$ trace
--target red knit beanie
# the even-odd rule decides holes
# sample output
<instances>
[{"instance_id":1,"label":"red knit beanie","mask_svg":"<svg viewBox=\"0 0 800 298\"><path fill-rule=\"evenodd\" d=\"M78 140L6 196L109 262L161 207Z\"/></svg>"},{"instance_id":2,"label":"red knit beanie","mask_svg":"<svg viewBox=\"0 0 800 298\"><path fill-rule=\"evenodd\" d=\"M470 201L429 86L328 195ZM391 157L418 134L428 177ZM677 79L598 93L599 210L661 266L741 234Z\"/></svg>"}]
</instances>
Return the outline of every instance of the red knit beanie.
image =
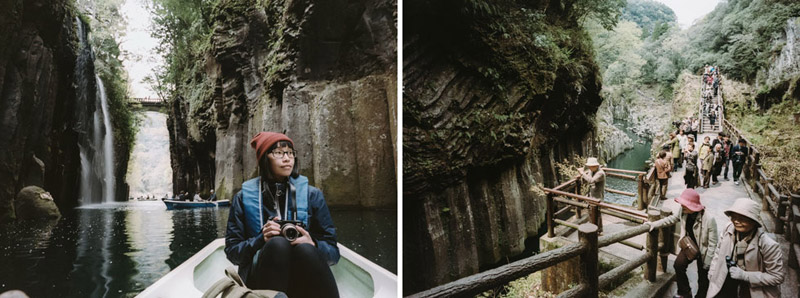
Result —
<instances>
[{"instance_id":1,"label":"red knit beanie","mask_svg":"<svg viewBox=\"0 0 800 298\"><path fill-rule=\"evenodd\" d=\"M260 161L270 147L276 143L280 141L287 141L293 145L293 141L288 137L282 133L268 132L259 132L252 138L250 142L251 146L256 150L257 157L259 161Z\"/></svg>"}]
</instances>

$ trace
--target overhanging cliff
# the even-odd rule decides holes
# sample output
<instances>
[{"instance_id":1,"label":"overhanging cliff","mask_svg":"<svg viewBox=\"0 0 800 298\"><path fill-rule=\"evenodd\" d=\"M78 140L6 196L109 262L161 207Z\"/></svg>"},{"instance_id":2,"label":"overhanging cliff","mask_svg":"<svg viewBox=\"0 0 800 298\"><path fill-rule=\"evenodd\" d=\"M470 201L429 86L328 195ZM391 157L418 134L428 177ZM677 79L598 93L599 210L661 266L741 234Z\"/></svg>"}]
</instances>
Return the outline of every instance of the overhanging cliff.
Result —
<instances>
[{"instance_id":1,"label":"overhanging cliff","mask_svg":"<svg viewBox=\"0 0 800 298\"><path fill-rule=\"evenodd\" d=\"M308 176L312 184L322 189L329 204L343 206L396 207L395 119L396 95L396 2L380 0L360 1L271 1L267 3L238 0L224 0L215 5L211 18L213 23L208 49L192 71L196 75L179 86L170 104L168 124L170 132L174 190L204 192L216 187L218 196L228 199L240 188L243 181L257 175L255 155L249 144L249 139L259 131L283 131L295 141L301 174Z\"/></svg>"},{"instance_id":2,"label":"overhanging cliff","mask_svg":"<svg viewBox=\"0 0 800 298\"><path fill-rule=\"evenodd\" d=\"M557 174L554 163L573 156L595 154L592 119L602 101L600 96L601 82L593 57L591 41L581 27L571 1L405 1L403 128L404 273L404 295L478 272L525 250L525 239L536 236L544 218L545 195L537 186L554 185Z\"/></svg>"}]
</instances>

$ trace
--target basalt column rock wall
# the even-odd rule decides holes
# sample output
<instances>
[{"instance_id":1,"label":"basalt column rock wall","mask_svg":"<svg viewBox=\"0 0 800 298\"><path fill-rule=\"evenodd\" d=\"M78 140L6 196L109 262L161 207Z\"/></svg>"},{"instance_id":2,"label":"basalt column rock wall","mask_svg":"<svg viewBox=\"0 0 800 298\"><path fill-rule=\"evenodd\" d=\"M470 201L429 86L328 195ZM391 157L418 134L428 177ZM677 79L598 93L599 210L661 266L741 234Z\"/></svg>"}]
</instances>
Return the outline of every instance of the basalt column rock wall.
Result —
<instances>
[{"instance_id":1,"label":"basalt column rock wall","mask_svg":"<svg viewBox=\"0 0 800 298\"><path fill-rule=\"evenodd\" d=\"M577 155L597 154L593 118L602 101L600 77L593 57L590 39L578 24L570 1L437 1L416 0L405 2L403 83L404 209L404 273L404 294L410 294L487 269L505 260L519 255L536 236L544 223L546 198L541 186L555 186L558 175L555 163Z\"/></svg>"},{"instance_id":2,"label":"basalt column rock wall","mask_svg":"<svg viewBox=\"0 0 800 298\"><path fill-rule=\"evenodd\" d=\"M194 80L183 87L172 104L169 122L175 190L204 191L215 187L219 197L228 199L238 191L243 181L257 175L255 155L249 144L249 139L259 131L285 131L295 142L301 174L308 176L312 184L322 189L329 205L396 207L396 134L396 2L391 0L333 1L271 1L254 5L252 1L223 0L214 9L214 29L209 50Z\"/></svg>"},{"instance_id":3,"label":"basalt column rock wall","mask_svg":"<svg viewBox=\"0 0 800 298\"><path fill-rule=\"evenodd\" d=\"M76 97L74 77L78 43L76 31L75 10L70 1L61 0L49 1L32 1L12 0L0 2L0 221L13 215L12 201L19 190L28 185L40 186L51 193L59 207L75 206L77 199L80 167L76 126L74 115Z\"/></svg>"}]
</instances>

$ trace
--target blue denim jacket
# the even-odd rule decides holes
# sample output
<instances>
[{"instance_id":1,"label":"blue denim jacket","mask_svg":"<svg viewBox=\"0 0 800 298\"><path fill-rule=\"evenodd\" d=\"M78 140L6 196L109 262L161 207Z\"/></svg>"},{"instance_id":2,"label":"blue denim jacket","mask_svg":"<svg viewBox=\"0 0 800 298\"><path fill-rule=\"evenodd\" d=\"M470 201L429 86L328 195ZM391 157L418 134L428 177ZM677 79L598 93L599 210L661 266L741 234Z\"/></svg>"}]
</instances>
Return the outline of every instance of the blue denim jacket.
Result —
<instances>
[{"instance_id":1,"label":"blue denim jacket","mask_svg":"<svg viewBox=\"0 0 800 298\"><path fill-rule=\"evenodd\" d=\"M243 190L238 192L232 200L227 224L225 252L228 259L234 264L239 266L239 275L246 281L253 259L254 254L265 244L260 226L255 223L261 223L262 215L257 212L245 212L245 202L249 205L258 203L258 190L252 191L253 185L258 186L259 177L243 182ZM322 193L319 189L308 185L308 179L303 176L289 180L297 189L296 194L307 193L308 215L308 225L307 230L316 244L317 247L330 266L337 263L340 257L339 250L337 244L335 227L328 208ZM263 221L278 215L278 211L262 203ZM301 205L300 198L297 198L299 206Z\"/></svg>"}]
</instances>

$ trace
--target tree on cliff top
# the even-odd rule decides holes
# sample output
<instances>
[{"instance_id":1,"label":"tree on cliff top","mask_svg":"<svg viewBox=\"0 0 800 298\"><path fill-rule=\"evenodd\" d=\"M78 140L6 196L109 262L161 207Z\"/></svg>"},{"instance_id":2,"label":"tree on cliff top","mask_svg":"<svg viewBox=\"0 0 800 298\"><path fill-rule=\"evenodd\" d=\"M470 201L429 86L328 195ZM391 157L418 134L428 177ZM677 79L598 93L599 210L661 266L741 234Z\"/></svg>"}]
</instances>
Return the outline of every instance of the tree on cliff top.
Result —
<instances>
[{"instance_id":1,"label":"tree on cliff top","mask_svg":"<svg viewBox=\"0 0 800 298\"><path fill-rule=\"evenodd\" d=\"M634 22L643 30L641 36L643 39L653 35L660 35L660 33L664 33L665 29L669 28L669 24L675 22L677 18L673 10L664 4L651 0L629 0L622 14L622 19Z\"/></svg>"},{"instance_id":2,"label":"tree on cliff top","mask_svg":"<svg viewBox=\"0 0 800 298\"><path fill-rule=\"evenodd\" d=\"M163 42L155 48L164 58L165 63L162 69L157 70L156 86L152 86L159 94L172 95L176 87L194 73L192 69L202 60L200 58L208 45L211 34L212 16L212 9L219 0L151 0L147 8L154 14L152 36Z\"/></svg>"}]
</instances>

